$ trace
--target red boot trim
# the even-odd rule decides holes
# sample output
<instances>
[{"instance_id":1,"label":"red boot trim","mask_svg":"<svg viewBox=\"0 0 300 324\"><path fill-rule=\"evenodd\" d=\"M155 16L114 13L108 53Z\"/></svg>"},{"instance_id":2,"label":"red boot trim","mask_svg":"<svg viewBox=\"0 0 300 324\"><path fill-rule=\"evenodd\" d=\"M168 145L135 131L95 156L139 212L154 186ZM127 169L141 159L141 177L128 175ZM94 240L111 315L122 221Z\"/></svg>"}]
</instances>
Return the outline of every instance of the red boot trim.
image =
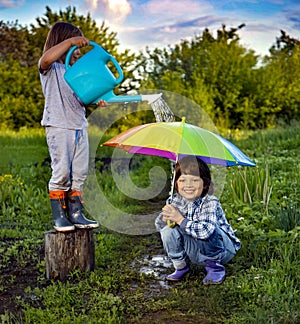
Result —
<instances>
[{"instance_id":1,"label":"red boot trim","mask_svg":"<svg viewBox=\"0 0 300 324\"><path fill-rule=\"evenodd\" d=\"M70 190L68 191L68 195L69 199L71 197L79 197L82 204L84 203L83 200L82 192L80 191L74 190Z\"/></svg>"},{"instance_id":2,"label":"red boot trim","mask_svg":"<svg viewBox=\"0 0 300 324\"><path fill-rule=\"evenodd\" d=\"M66 209L66 202L67 192L62 190L52 190L54 191L49 191L49 195L50 199L57 200L59 200L59 202L62 208L65 209Z\"/></svg>"},{"instance_id":3,"label":"red boot trim","mask_svg":"<svg viewBox=\"0 0 300 324\"><path fill-rule=\"evenodd\" d=\"M69 190L68 192L68 196L71 197L76 197L77 196L82 197L82 192L80 191L73 190Z\"/></svg>"},{"instance_id":4,"label":"red boot trim","mask_svg":"<svg viewBox=\"0 0 300 324\"><path fill-rule=\"evenodd\" d=\"M67 192L62 190L54 190L56 191L52 190L54 191L49 191L49 195L50 199L62 199L66 198Z\"/></svg>"}]
</instances>

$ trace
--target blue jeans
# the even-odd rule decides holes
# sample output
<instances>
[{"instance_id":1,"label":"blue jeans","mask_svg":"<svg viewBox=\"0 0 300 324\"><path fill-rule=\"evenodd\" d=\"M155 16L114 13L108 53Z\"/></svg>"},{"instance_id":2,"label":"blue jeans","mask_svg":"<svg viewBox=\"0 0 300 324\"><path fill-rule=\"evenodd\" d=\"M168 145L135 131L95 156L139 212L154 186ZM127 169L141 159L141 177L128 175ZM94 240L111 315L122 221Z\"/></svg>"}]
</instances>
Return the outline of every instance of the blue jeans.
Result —
<instances>
[{"instance_id":1,"label":"blue jeans","mask_svg":"<svg viewBox=\"0 0 300 324\"><path fill-rule=\"evenodd\" d=\"M174 265L175 269L181 269L185 267L186 263L186 258L188 257L192 263L199 265L205 265L205 260L213 260L225 264L231 260L235 256L236 252L233 243L226 233L221 228L216 228L213 234L208 239L204 240L196 239L191 236L184 233L179 226L172 228L166 226L160 230L161 237L165 251L171 259Z\"/></svg>"}]
</instances>

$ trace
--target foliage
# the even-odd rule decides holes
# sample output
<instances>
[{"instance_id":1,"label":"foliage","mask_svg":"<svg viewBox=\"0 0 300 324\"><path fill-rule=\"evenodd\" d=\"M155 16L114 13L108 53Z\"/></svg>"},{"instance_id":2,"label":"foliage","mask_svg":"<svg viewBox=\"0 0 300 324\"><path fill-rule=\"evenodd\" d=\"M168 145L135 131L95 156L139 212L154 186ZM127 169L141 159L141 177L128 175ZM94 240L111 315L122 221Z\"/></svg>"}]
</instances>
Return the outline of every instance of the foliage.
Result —
<instances>
[{"instance_id":1,"label":"foliage","mask_svg":"<svg viewBox=\"0 0 300 324\"><path fill-rule=\"evenodd\" d=\"M10 59L0 62L0 71L1 75L0 84L0 127L3 129L19 129L27 125L31 127L34 126L38 126L42 117L43 107L43 96L42 96L40 83L37 77L37 72L36 67L22 67L18 61Z\"/></svg>"},{"instance_id":2,"label":"foliage","mask_svg":"<svg viewBox=\"0 0 300 324\"><path fill-rule=\"evenodd\" d=\"M121 52L118 48L119 44L116 33L109 30L104 21L99 28L89 14L87 16L77 15L76 8L67 7L64 11L54 12L47 5L45 16L36 18L36 25L32 24L30 29L23 27L17 23L0 21L0 33L1 37L0 44L0 70L1 74L0 85L0 128L5 129L18 129L21 127L35 127L39 124L42 117L44 102L44 98L41 89L37 67L38 60L42 54L43 47L50 28L56 21L63 20L75 24L82 30L85 36L101 45L113 55L122 67L124 74L124 82L119 86L118 91L124 93L135 89L140 76L133 74L139 64L138 60L139 56L127 49ZM87 109L89 114L94 108L90 105Z\"/></svg>"},{"instance_id":3,"label":"foliage","mask_svg":"<svg viewBox=\"0 0 300 324\"><path fill-rule=\"evenodd\" d=\"M245 27L244 23L243 25L227 30L225 26L218 30L216 38L206 28L201 35L194 36L191 41L183 40L178 44L161 49L147 50L145 54L145 63L144 72L146 77L142 84L144 88L152 88L165 89L179 93L193 100L203 108L210 116L218 127L225 129L232 128L253 129L271 127L281 121L288 122L294 119L299 119L299 93L298 74L300 43L284 34L281 39L277 40L279 49L270 48L270 56L265 57L262 64L260 59L253 50L249 50L239 44L238 30ZM279 47L284 44L283 48Z\"/></svg>"},{"instance_id":4,"label":"foliage","mask_svg":"<svg viewBox=\"0 0 300 324\"><path fill-rule=\"evenodd\" d=\"M244 203L248 203L252 207L253 201L259 201L268 209L270 199L272 192L272 186L268 164L262 168L247 169L237 168L232 170L230 184L232 191L233 197L233 201L239 201Z\"/></svg>"},{"instance_id":5,"label":"foliage","mask_svg":"<svg viewBox=\"0 0 300 324\"><path fill-rule=\"evenodd\" d=\"M0 21L0 37L1 41L0 56L0 63L7 59L11 59L19 61L22 66L28 66L29 63L28 58L28 39L27 41L28 34L28 30L20 25L16 22L6 22Z\"/></svg>"},{"instance_id":6,"label":"foliage","mask_svg":"<svg viewBox=\"0 0 300 324\"><path fill-rule=\"evenodd\" d=\"M279 209L275 209L273 212L275 224L276 227L285 231L285 232L289 232L296 228L300 226L300 210L296 201L296 203L292 203L288 202L289 203L285 206L280 206Z\"/></svg>"},{"instance_id":7,"label":"foliage","mask_svg":"<svg viewBox=\"0 0 300 324\"><path fill-rule=\"evenodd\" d=\"M52 228L50 205L48 201L47 184L50 175L47 148L41 131L25 130L0 134L0 141L7 164L0 177L1 208L0 213L0 289L1 297L15 293L13 312L7 307L0 315L1 323L146 323L152 322L211 323L299 323L299 246L299 196L300 184L299 147L300 137L299 126L262 131L248 132L238 140L231 140L252 157L255 150L258 167L241 170L241 178L234 180L240 172L233 168L228 171L227 180L221 199L226 215L242 242L242 248L233 260L226 266L227 276L223 285L206 287L202 286L203 269L193 265L187 280L165 287L161 279L149 274L142 274L141 269L150 257L163 252L157 233L144 236L126 236L101 227L95 233L95 249L96 268L94 272L82 273L75 268L64 283L45 280L45 265L43 251L43 239L44 231ZM137 206L134 200L118 193L104 158L110 157L110 152L100 148L97 154L100 185L113 204L126 206L129 212L142 212L150 207L146 203ZM134 182L143 187L149 185L149 167L158 161L137 158L133 163L131 173ZM262 189L273 187L267 204L262 203ZM13 155L14 151L24 149L35 154ZM26 275L25 283L20 280ZM30 270L31 280L27 279ZM158 201L164 202L161 196ZM241 192L240 197L235 194Z\"/></svg>"},{"instance_id":8,"label":"foliage","mask_svg":"<svg viewBox=\"0 0 300 324\"><path fill-rule=\"evenodd\" d=\"M262 58L240 44L239 29L246 28L245 23L235 28L228 28L224 25L217 32L215 37L207 28L201 34L195 35L189 40L183 40L179 43L164 48L146 49L144 54L136 54L127 49L120 51L117 36L103 21L99 27L89 14L85 16L77 14L76 7L68 7L56 13L47 5L44 16L36 18L36 24L32 24L30 28L21 26L18 22L8 22L0 21L0 68L3 76L0 81L0 122L0 127L18 129L23 126L30 127L35 126L40 122L44 101L40 85L36 66L42 51L47 34L52 24L59 20L65 20L78 26L88 38L104 46L118 61L124 72L124 80L115 90L117 94L129 93L138 89L162 89L178 93L194 101L207 112L219 129L237 128L246 129L253 129L269 127L283 123L291 123L295 120L299 120L299 97L300 89L298 78L300 71L300 43L282 30L280 35L270 49L270 54ZM92 112L94 107L88 106L88 113Z\"/></svg>"},{"instance_id":9,"label":"foliage","mask_svg":"<svg viewBox=\"0 0 300 324\"><path fill-rule=\"evenodd\" d=\"M273 55L265 59L266 64L261 69L259 76L258 83L260 84L260 88L263 92L265 96L257 97L257 100L262 108L263 114L270 114L270 107L274 107L271 111L274 119L274 116L285 123L298 119L299 113L299 94L300 90L298 86L299 85L297 80L300 70L300 43L298 42L292 49L288 50L283 49L277 51L273 50Z\"/></svg>"},{"instance_id":10,"label":"foliage","mask_svg":"<svg viewBox=\"0 0 300 324\"><path fill-rule=\"evenodd\" d=\"M167 48L150 50L142 57L126 51L119 53L116 34L103 24L99 28L89 15L78 16L74 7L55 13L47 6L45 17L37 18L37 25L27 29L14 22L0 23L0 72L2 76L0 83L1 170L0 177L0 293L3 312L0 317L2 323L120 323L178 322L187 323L295 323L299 322L299 251L300 131L296 121L299 117L299 41L290 37L284 31L259 66L259 57L239 44L238 32L244 25L229 29L222 25L215 38L207 28L201 35ZM69 21L79 26L87 37L101 43L115 56L125 71L125 82L119 87L120 92L133 90L143 80L143 88L156 88L174 91L192 99L205 109L230 140L256 161L257 168L231 168L227 173L227 181L221 199L226 215L242 242L242 248L232 262L227 265L227 279L222 285L214 287L202 287L203 269L193 266L187 280L168 286L153 274L142 274L141 269L150 256L163 252L157 233L144 236L127 236L113 232L101 226L95 233L95 246L96 270L90 273L82 273L75 269L64 283L46 280L43 241L44 231L53 227L47 189L50 172L49 158L43 129L29 129L39 123L43 108L43 101L36 68L48 30L54 22L61 19ZM128 186L123 191L118 188L108 167L111 152L100 147L96 157L97 180L99 185L112 205L137 215L161 208L170 189L167 183L159 196L149 202L127 196L132 183L142 190L151 184L151 169L153 165L162 167L167 174L169 170L168 161L150 157L136 157L131 160ZM137 113L114 124L114 131L119 132L124 126L147 120L146 114ZM282 126L265 130L257 128L272 127L276 124ZM248 128L256 131L241 131L236 128ZM123 170L120 163L120 177Z\"/></svg>"},{"instance_id":11,"label":"foliage","mask_svg":"<svg viewBox=\"0 0 300 324\"><path fill-rule=\"evenodd\" d=\"M48 148L46 145L45 131L43 128L33 129L29 129L23 128L18 131L7 130L0 133L0 140L1 144L2 152L0 160L0 170L1 174L5 174L10 172L11 168L16 168L20 174L24 170L30 177L30 174L26 168L31 166L40 164L47 165L47 160L49 156L48 152ZM35 149L39 146L39 150Z\"/></svg>"}]
</instances>

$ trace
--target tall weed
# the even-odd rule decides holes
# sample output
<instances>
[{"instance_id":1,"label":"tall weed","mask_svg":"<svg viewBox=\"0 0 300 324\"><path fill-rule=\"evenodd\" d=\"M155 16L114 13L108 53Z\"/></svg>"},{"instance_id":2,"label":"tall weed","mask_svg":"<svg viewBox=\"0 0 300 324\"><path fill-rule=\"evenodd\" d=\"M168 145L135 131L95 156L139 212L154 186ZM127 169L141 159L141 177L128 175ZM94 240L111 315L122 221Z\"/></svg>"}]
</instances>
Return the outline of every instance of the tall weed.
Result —
<instances>
[{"instance_id":1,"label":"tall weed","mask_svg":"<svg viewBox=\"0 0 300 324\"><path fill-rule=\"evenodd\" d=\"M298 227L300 230L300 210L299 210L297 202L296 203L292 203L288 202L286 206L280 206L272 210L272 214L274 218L274 221L276 228L284 230L286 232L288 232Z\"/></svg>"},{"instance_id":2,"label":"tall weed","mask_svg":"<svg viewBox=\"0 0 300 324\"><path fill-rule=\"evenodd\" d=\"M253 202L256 201L261 202L265 206L266 210L268 209L273 187L269 169L268 165L266 165L265 168L258 167L254 168L236 168L232 173L229 182L233 201L246 203L252 206Z\"/></svg>"}]
</instances>

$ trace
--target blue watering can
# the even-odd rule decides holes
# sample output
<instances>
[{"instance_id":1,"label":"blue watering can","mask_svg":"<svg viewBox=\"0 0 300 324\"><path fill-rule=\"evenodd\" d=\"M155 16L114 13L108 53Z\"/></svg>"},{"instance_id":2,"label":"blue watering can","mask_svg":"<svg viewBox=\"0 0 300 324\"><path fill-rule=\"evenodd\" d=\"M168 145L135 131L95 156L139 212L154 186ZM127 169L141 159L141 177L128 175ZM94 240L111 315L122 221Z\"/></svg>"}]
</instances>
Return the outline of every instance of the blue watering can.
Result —
<instances>
[{"instance_id":1,"label":"blue watering can","mask_svg":"<svg viewBox=\"0 0 300 324\"><path fill-rule=\"evenodd\" d=\"M66 71L64 75L65 80L81 101L85 104L95 104L101 100L111 103L133 102L146 101L150 104L160 98L162 94L125 96L116 96L113 91L115 87L121 83L123 79L123 72L120 66L114 57L101 46L94 42L90 41L89 44L94 48L85 54L71 66L70 62L73 52L77 49L77 45L72 47L67 54L65 62ZM116 69L118 74L118 78L113 74L108 65L109 62L112 62Z\"/></svg>"}]
</instances>

